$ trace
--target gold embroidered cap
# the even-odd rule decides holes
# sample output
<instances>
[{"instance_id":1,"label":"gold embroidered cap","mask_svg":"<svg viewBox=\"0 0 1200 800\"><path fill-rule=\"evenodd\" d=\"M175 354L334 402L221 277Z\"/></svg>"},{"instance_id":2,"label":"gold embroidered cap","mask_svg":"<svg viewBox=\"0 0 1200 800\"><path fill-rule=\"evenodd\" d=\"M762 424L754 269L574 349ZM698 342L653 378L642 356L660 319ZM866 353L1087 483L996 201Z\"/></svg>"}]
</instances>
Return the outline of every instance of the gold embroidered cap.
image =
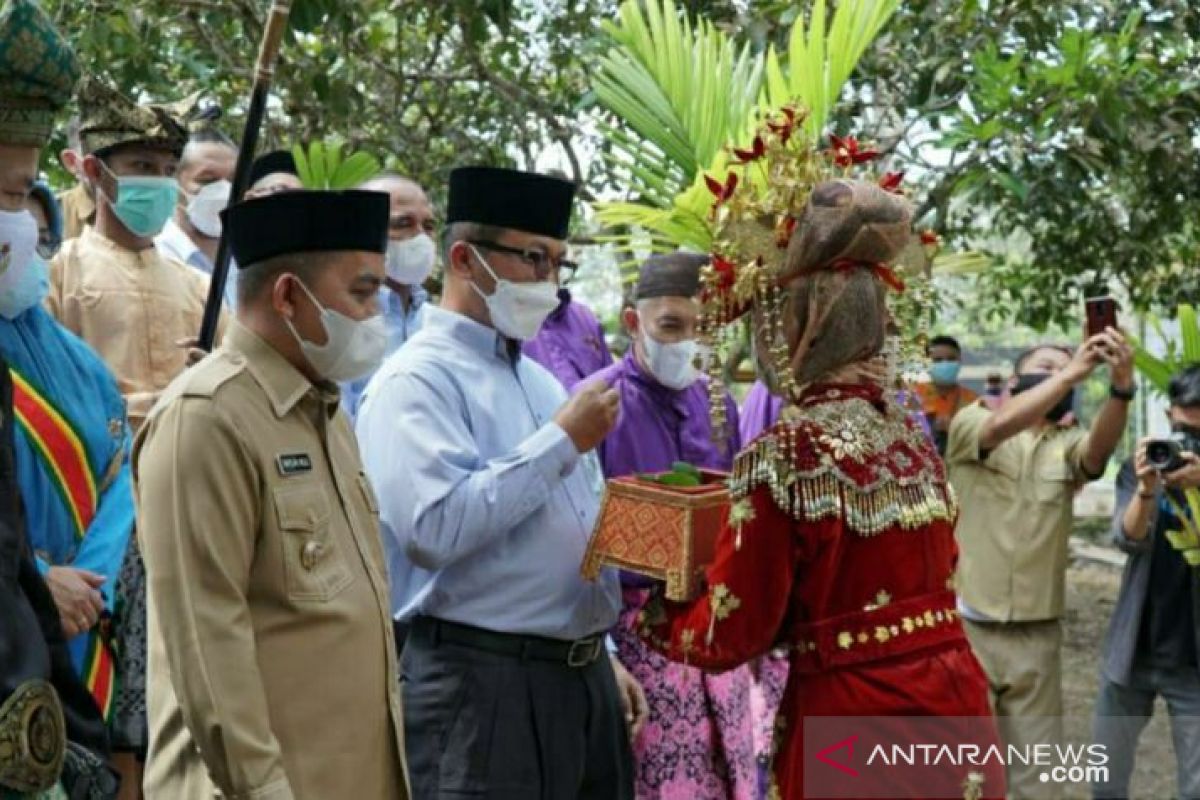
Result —
<instances>
[{"instance_id":1,"label":"gold embroidered cap","mask_svg":"<svg viewBox=\"0 0 1200 800\"><path fill-rule=\"evenodd\" d=\"M68 102L79 75L79 68L74 52L39 5L31 0L7 0L0 9L0 144L41 147L47 142L51 135L55 113Z\"/></svg>"},{"instance_id":2,"label":"gold embroidered cap","mask_svg":"<svg viewBox=\"0 0 1200 800\"><path fill-rule=\"evenodd\" d=\"M194 114L201 95L197 93L173 103L137 104L100 79L93 76L86 76L80 84L78 94L81 115L80 138L85 155L99 153L124 144L140 144L181 153L188 140L188 121Z\"/></svg>"}]
</instances>

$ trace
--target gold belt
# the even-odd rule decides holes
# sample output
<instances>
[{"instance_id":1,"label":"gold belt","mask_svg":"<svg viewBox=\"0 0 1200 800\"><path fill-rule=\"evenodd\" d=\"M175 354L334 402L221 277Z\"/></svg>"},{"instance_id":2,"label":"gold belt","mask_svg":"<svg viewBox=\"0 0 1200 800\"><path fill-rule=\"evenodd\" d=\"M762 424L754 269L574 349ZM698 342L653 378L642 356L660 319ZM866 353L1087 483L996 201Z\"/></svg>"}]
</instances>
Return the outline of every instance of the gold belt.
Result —
<instances>
[{"instance_id":1,"label":"gold belt","mask_svg":"<svg viewBox=\"0 0 1200 800\"><path fill-rule=\"evenodd\" d=\"M793 668L802 673L816 672L890 658L923 649L955 642L965 642L965 635L957 615L955 594L951 591L941 591L905 599L871 610L845 614L796 627L792 636Z\"/></svg>"},{"instance_id":2,"label":"gold belt","mask_svg":"<svg viewBox=\"0 0 1200 800\"><path fill-rule=\"evenodd\" d=\"M19 686L0 706L0 786L21 793L41 792L54 786L60 777L66 746L65 722L58 696L50 684L42 680L29 680Z\"/></svg>"}]
</instances>

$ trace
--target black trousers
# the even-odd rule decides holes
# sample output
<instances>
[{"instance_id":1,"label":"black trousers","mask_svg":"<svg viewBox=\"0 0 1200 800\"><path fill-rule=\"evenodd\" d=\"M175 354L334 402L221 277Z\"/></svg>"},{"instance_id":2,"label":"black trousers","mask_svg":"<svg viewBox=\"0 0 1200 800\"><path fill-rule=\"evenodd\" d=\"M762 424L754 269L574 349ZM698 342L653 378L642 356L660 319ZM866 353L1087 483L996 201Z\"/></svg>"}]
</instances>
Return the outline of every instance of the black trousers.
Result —
<instances>
[{"instance_id":1,"label":"black trousers","mask_svg":"<svg viewBox=\"0 0 1200 800\"><path fill-rule=\"evenodd\" d=\"M437 641L419 625L409 630L402 657L402 679L407 757L414 800L446 800L466 798L493 800L632 800L634 768L626 724L611 664L606 654L586 667L495 654L453 643Z\"/></svg>"}]
</instances>

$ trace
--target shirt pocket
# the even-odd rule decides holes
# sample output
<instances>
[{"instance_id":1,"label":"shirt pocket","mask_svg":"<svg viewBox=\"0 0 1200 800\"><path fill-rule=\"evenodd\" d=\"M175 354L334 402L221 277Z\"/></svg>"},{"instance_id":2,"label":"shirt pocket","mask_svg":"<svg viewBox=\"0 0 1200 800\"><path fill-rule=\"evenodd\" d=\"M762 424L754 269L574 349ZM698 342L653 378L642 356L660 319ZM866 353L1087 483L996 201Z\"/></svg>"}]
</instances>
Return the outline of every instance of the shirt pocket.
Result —
<instances>
[{"instance_id":1,"label":"shirt pocket","mask_svg":"<svg viewBox=\"0 0 1200 800\"><path fill-rule=\"evenodd\" d=\"M1072 497L1075 487L1075 481L1074 476L1068 464L1064 461L1056 461L1039 465L1035 473L1035 496L1039 501L1048 503L1068 500Z\"/></svg>"},{"instance_id":2,"label":"shirt pocket","mask_svg":"<svg viewBox=\"0 0 1200 800\"><path fill-rule=\"evenodd\" d=\"M286 589L290 600L329 602L351 583L352 577L332 528L330 506L326 492L314 482L276 487L273 492L278 524L281 532Z\"/></svg>"}]
</instances>

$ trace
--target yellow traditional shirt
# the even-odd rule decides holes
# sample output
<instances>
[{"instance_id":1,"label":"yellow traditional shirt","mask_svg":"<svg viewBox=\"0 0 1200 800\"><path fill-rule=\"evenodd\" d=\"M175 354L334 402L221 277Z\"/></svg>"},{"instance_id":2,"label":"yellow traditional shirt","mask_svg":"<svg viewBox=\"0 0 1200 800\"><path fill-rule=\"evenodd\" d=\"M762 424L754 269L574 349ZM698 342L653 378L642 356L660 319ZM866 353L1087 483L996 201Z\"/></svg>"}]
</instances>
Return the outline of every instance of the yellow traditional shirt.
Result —
<instances>
[{"instance_id":1,"label":"yellow traditional shirt","mask_svg":"<svg viewBox=\"0 0 1200 800\"><path fill-rule=\"evenodd\" d=\"M62 209L63 219L63 241L79 237L85 228L93 223L95 213L95 201L82 184L78 184L72 188L58 194L57 198Z\"/></svg>"},{"instance_id":2,"label":"yellow traditional shirt","mask_svg":"<svg viewBox=\"0 0 1200 800\"><path fill-rule=\"evenodd\" d=\"M314 385L271 347L244 327L234 325L225 345L172 383L152 412L135 444L134 465L139 516L137 528L148 577L148 704L150 737L146 797L180 800L397 800L408 797L403 758L401 703L387 581L375 500L334 384Z\"/></svg>"},{"instance_id":3,"label":"yellow traditional shirt","mask_svg":"<svg viewBox=\"0 0 1200 800\"><path fill-rule=\"evenodd\" d=\"M1072 526L1074 493L1089 479L1082 461L1087 434L1082 429L1053 426L1023 431L988 453L980 452L979 435L992 412L979 402L960 411L952 422L946 456L950 480L957 493L960 509L956 530L960 551L956 587L967 612L999 622L1054 620L1063 614L1069 534Z\"/></svg>"},{"instance_id":4,"label":"yellow traditional shirt","mask_svg":"<svg viewBox=\"0 0 1200 800\"><path fill-rule=\"evenodd\" d=\"M198 336L210 280L189 266L161 255L154 247L136 253L120 246L88 226L80 237L65 243L50 265L51 288L46 302L48 310L62 324L93 347L114 374L127 403L130 424L136 432L163 389L187 366L187 350L177 344L179 340Z\"/></svg>"}]
</instances>

